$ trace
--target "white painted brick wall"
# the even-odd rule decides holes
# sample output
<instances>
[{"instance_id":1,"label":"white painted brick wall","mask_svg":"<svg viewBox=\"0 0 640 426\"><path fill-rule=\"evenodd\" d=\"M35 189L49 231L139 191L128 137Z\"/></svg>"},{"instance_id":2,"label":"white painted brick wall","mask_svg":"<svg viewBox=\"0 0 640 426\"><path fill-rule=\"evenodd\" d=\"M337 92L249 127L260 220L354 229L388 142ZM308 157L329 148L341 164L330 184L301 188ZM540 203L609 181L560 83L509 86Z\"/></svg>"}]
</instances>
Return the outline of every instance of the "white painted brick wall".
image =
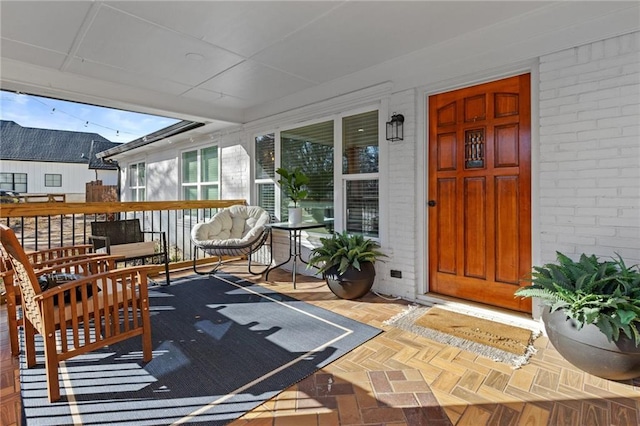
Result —
<instances>
[{"instance_id":1,"label":"white painted brick wall","mask_svg":"<svg viewBox=\"0 0 640 426\"><path fill-rule=\"evenodd\" d=\"M238 131L221 137L220 144L220 154L221 180L220 184L221 190L220 199L244 199L250 202L250 167L249 148L247 145L247 138L245 133Z\"/></svg>"},{"instance_id":2,"label":"white painted brick wall","mask_svg":"<svg viewBox=\"0 0 640 426\"><path fill-rule=\"evenodd\" d=\"M608 257L618 253L630 264L640 262L640 31L547 55L540 58L539 74L540 78L540 162L539 166L541 262L554 261L556 249L574 257L583 252Z\"/></svg>"},{"instance_id":3,"label":"white painted brick wall","mask_svg":"<svg viewBox=\"0 0 640 426\"><path fill-rule=\"evenodd\" d=\"M406 90L392 95L389 104L389 113L397 112L404 115L404 141L389 142L388 158L387 194L381 194L381 202L387 206L388 222L387 226L388 244L383 248L389 251L389 258L381 262L376 263L377 277L373 289L381 293L402 297L409 300L414 300L416 293L416 266L425 260L416 258L417 247L416 218L416 173L417 159L416 143L415 90ZM389 273L392 269L402 271L402 278L392 278Z\"/></svg>"}]
</instances>

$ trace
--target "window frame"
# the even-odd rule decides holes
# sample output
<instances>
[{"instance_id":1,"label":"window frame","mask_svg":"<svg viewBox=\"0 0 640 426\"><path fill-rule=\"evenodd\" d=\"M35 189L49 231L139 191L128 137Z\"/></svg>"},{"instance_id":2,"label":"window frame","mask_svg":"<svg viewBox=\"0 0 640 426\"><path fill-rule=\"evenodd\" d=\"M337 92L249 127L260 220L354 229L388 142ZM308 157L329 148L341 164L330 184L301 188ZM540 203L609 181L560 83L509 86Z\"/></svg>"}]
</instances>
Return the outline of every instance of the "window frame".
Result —
<instances>
[{"instance_id":1,"label":"window frame","mask_svg":"<svg viewBox=\"0 0 640 426\"><path fill-rule=\"evenodd\" d=\"M127 193L131 199L130 201L134 202L139 201L146 201L146 191L147 169L146 161L141 160L130 162L127 166L127 186L128 190ZM139 180L139 175L140 165L144 165L144 180L141 186ZM135 167L136 172L135 185L132 185L132 167ZM140 193L144 194L141 200L140 198Z\"/></svg>"},{"instance_id":2,"label":"window frame","mask_svg":"<svg viewBox=\"0 0 640 426\"><path fill-rule=\"evenodd\" d=\"M56 173L45 173L44 176L44 186L47 187L62 187L62 174ZM53 182L50 181L50 179L56 177L59 179L53 179Z\"/></svg>"},{"instance_id":3,"label":"window frame","mask_svg":"<svg viewBox=\"0 0 640 426\"><path fill-rule=\"evenodd\" d=\"M384 117L385 109L381 102L337 113L325 115L313 119L291 123L262 131L254 132L251 139L251 144L254 161L252 161L252 183L253 198L257 204L258 192L258 185L268 183L271 179L256 179L255 161L256 151L255 139L259 136L274 134L274 170L278 169L282 164L281 151L281 133L294 129L308 126L333 120L334 130L334 160L333 169L334 186L333 190L334 228L335 232L341 232L347 228L347 217L346 213L347 199L347 181L364 180L378 180L378 225L377 236L366 236L375 241L381 241L383 231L380 224L380 218L383 208L381 201L381 170L384 163L383 157L384 135ZM378 120L378 171L374 173L343 173L342 166L343 148L344 144L342 130L344 118L377 110ZM281 201L283 194L277 182L277 176L272 181L275 191L275 218L281 218ZM316 229L307 231L311 234L324 234L327 230Z\"/></svg>"},{"instance_id":4,"label":"window frame","mask_svg":"<svg viewBox=\"0 0 640 426\"><path fill-rule=\"evenodd\" d=\"M0 188L13 191L20 193L28 193L28 174L21 172L0 172L0 176L11 176L10 182L2 182L2 179L0 179ZM24 181L17 181L16 178L18 176L24 176ZM24 185L24 190L20 189L16 189L16 185ZM7 187L8 184L11 187Z\"/></svg>"},{"instance_id":5,"label":"window frame","mask_svg":"<svg viewBox=\"0 0 640 426\"><path fill-rule=\"evenodd\" d=\"M197 196L196 200L204 200L202 191L205 186L217 185L218 199L219 200L221 196L221 151L218 143L212 143L214 144L204 145L186 148L180 151L179 156L179 172L180 180L179 189L180 193L179 200L186 200L184 190L188 187L195 187ZM215 148L217 151L217 181L202 181L202 151L211 148ZM184 182L184 154L196 151L196 182Z\"/></svg>"},{"instance_id":6,"label":"window frame","mask_svg":"<svg viewBox=\"0 0 640 426\"><path fill-rule=\"evenodd\" d=\"M252 140L252 147L253 159L251 162L251 170L253 183L252 188L253 193L251 198L255 200L255 204L263 207L274 217L280 218L280 212L278 207L281 199L280 191L277 190L277 179L275 163L275 159L279 144L278 142L280 135L279 131L274 131L272 132L261 132L253 135ZM273 135L274 146L272 155L274 164L273 168L274 172L272 177L257 178L257 161L257 139L260 137L269 136ZM260 204L259 200L261 191L260 190L260 186L268 186L272 187L274 196L274 205L272 210Z\"/></svg>"}]
</instances>

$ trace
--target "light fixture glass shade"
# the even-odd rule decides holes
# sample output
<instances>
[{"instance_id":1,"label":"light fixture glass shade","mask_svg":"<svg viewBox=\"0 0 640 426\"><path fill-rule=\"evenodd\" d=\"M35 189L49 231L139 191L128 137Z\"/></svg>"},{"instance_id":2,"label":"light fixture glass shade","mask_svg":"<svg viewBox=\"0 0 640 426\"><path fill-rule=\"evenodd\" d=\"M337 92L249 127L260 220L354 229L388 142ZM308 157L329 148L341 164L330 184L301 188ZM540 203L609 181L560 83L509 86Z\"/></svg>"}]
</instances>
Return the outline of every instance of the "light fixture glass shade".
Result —
<instances>
[{"instance_id":1,"label":"light fixture glass shade","mask_svg":"<svg viewBox=\"0 0 640 426\"><path fill-rule=\"evenodd\" d=\"M396 114L394 113L391 117L390 121L386 123L386 139L389 141L398 141L403 140L403 128L404 116L401 114Z\"/></svg>"}]
</instances>

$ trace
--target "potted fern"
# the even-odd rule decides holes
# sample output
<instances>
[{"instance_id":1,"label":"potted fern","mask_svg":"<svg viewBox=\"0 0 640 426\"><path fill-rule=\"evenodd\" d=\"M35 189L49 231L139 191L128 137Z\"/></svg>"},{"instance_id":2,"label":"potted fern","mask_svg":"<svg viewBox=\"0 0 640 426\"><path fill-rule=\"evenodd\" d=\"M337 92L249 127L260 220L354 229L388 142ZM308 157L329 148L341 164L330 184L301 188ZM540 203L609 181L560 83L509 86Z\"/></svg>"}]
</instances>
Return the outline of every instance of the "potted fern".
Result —
<instances>
[{"instance_id":1,"label":"potted fern","mask_svg":"<svg viewBox=\"0 0 640 426\"><path fill-rule=\"evenodd\" d=\"M299 202L308 197L308 191L305 187L310 181L309 177L299 168L297 168L290 170L283 168L277 168L276 173L280 175L278 183L290 199L294 206L288 208L288 221L292 224L300 223L302 220L302 210L299 205Z\"/></svg>"},{"instance_id":2,"label":"potted fern","mask_svg":"<svg viewBox=\"0 0 640 426\"><path fill-rule=\"evenodd\" d=\"M583 370L600 377L615 380L624 380L640 376L640 268L636 265L628 267L620 256L611 260L603 261L592 255L582 254L577 262L557 251L557 262L534 267L530 280L532 284L515 291L516 296L538 298L545 307L542 317L549 339L558 352L570 362Z\"/></svg>"},{"instance_id":3,"label":"potted fern","mask_svg":"<svg viewBox=\"0 0 640 426\"><path fill-rule=\"evenodd\" d=\"M357 299L368 293L372 286L375 278L375 272L374 263L379 259L386 256L378 250L379 246L376 242L359 234L349 234L345 231L341 233L334 233L330 237L320 238L321 246L312 249L309 260L308 265L318 267L332 292L337 296L344 299Z\"/></svg>"}]
</instances>

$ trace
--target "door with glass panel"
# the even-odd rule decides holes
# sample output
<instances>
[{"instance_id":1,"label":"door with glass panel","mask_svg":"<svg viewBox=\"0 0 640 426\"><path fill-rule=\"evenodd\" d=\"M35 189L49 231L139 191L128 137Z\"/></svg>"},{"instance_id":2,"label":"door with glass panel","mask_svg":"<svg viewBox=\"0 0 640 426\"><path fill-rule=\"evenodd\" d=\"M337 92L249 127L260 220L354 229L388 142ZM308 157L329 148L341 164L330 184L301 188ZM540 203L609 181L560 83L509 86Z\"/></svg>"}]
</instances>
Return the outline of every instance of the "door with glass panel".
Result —
<instances>
[{"instance_id":1,"label":"door with glass panel","mask_svg":"<svg viewBox=\"0 0 640 426\"><path fill-rule=\"evenodd\" d=\"M514 292L519 286L527 284L521 281L531 271L531 227L530 172L531 160L530 137L530 76L526 74L429 97L429 171L428 194L429 240L429 291L511 309L530 312L531 302L514 297Z\"/></svg>"}]
</instances>

